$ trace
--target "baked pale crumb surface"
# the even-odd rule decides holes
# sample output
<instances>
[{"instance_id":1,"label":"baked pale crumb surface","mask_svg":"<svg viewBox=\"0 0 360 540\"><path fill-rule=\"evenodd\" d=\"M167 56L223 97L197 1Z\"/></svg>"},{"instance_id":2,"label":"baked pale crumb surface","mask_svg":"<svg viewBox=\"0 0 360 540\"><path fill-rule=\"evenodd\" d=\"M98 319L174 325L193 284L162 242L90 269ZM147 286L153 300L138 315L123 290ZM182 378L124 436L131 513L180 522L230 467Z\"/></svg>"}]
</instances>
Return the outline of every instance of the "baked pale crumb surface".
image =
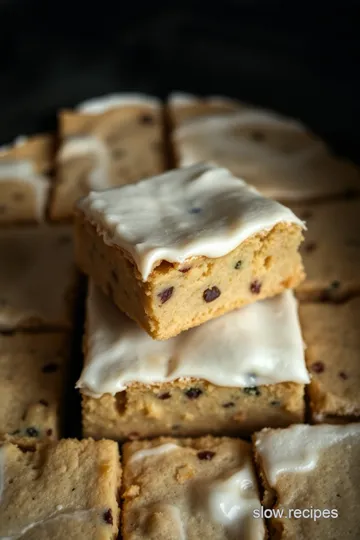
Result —
<instances>
[{"instance_id":1,"label":"baked pale crumb surface","mask_svg":"<svg viewBox=\"0 0 360 540\"><path fill-rule=\"evenodd\" d=\"M113 540L117 533L119 522L119 510L117 500L117 492L120 486L121 473L117 443L110 441L75 440L65 439L57 443L39 444L32 448L20 447L7 442L0 446L0 479L1 483L0 514L0 538L20 538L24 540L45 540L52 538L59 540L82 540L86 539L103 540Z\"/></svg>"},{"instance_id":2,"label":"baked pale crumb surface","mask_svg":"<svg viewBox=\"0 0 360 540\"><path fill-rule=\"evenodd\" d=\"M265 539L266 535L263 521L252 517L253 510L259 508L260 504L256 481L251 458L251 445L238 439L204 437L199 439L177 439L163 438L154 440L128 443L124 446L124 478L122 494L124 500L122 528L123 540L148 539L172 539L187 538L191 540L202 538L217 540L235 538Z\"/></svg>"},{"instance_id":3,"label":"baked pale crumb surface","mask_svg":"<svg viewBox=\"0 0 360 540\"><path fill-rule=\"evenodd\" d=\"M0 438L5 437L12 440L18 440L25 437L33 441L40 439L55 439L61 435L64 404L65 386L70 357L70 341L69 336L58 333L45 333L41 334L24 334L0 335Z\"/></svg>"},{"instance_id":4,"label":"baked pale crumb surface","mask_svg":"<svg viewBox=\"0 0 360 540\"><path fill-rule=\"evenodd\" d=\"M360 418L360 364L359 360L360 342L359 324L360 314L360 298L357 297L340 304L326 303L300 304L300 316L306 348L306 355L308 368L311 375L311 382L307 389L309 399L312 418L314 422L345 422L350 419Z\"/></svg>"}]
</instances>

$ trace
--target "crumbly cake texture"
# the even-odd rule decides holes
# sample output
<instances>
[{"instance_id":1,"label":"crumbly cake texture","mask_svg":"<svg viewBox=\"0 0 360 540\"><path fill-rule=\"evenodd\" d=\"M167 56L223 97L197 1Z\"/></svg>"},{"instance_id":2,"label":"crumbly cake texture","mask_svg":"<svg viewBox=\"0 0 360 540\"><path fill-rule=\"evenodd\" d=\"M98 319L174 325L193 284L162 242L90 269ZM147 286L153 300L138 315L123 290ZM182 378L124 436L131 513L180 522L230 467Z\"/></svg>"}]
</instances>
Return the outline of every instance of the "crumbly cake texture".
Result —
<instances>
[{"instance_id":1,"label":"crumbly cake texture","mask_svg":"<svg viewBox=\"0 0 360 540\"><path fill-rule=\"evenodd\" d=\"M105 437L120 441L164 435L198 436L207 434L237 436L247 436L264 426L283 427L304 421L304 385L292 382L246 388L220 387L200 379L188 379L148 386L143 384L134 384L126 390L113 395L108 393L98 398L82 394L82 412L83 434L98 439Z\"/></svg>"},{"instance_id":2,"label":"crumbly cake texture","mask_svg":"<svg viewBox=\"0 0 360 540\"><path fill-rule=\"evenodd\" d=\"M107 437L121 440L129 438L163 435L174 435L231 434L248 433L265 426L284 426L303 420L304 406L303 398L304 386L309 380L305 364L302 338L297 315L296 303L290 290L279 297L258 302L201 325L166 341L156 341L118 310L100 290L91 283L87 300L86 331L84 339L85 364L77 386L83 393L83 426L85 434L96 438ZM259 327L263 329L261 340L258 336Z\"/></svg>"},{"instance_id":3,"label":"crumbly cake texture","mask_svg":"<svg viewBox=\"0 0 360 540\"><path fill-rule=\"evenodd\" d=\"M91 190L100 189L131 183L145 177L161 173L165 166L165 151L163 141L163 128L161 103L155 98L138 95L128 95L118 96L114 95L85 102L72 111L66 110L60 113L59 122L60 137L62 141L57 157L57 177L50 210L51 217L55 220L72 218L75 202Z\"/></svg>"},{"instance_id":4,"label":"crumbly cake texture","mask_svg":"<svg viewBox=\"0 0 360 540\"><path fill-rule=\"evenodd\" d=\"M77 263L113 301L124 312L156 339L167 339L233 309L279 293L300 283L304 276L303 268L298 248L301 241L303 224L290 210L276 202L265 198L239 179L233 177L227 170L201 165L177 170L129 186L100 192L93 192L79 202L76 218L75 249Z\"/></svg>"},{"instance_id":5,"label":"crumbly cake texture","mask_svg":"<svg viewBox=\"0 0 360 540\"><path fill-rule=\"evenodd\" d=\"M256 480L252 462L250 444L237 439L205 437L198 439L179 439L161 438L157 440L127 443L123 448L124 476L122 494L124 499L122 523L122 532L124 540L139 540L144 538L162 540L188 539L195 540L202 538L218 540L233 538L265 539L266 535L263 519L253 519L253 510L259 510L260 504Z\"/></svg>"},{"instance_id":6,"label":"crumbly cake texture","mask_svg":"<svg viewBox=\"0 0 360 540\"><path fill-rule=\"evenodd\" d=\"M0 147L0 224L5 224L25 222L39 222L44 220L47 205L50 186L49 175L54 165L54 137L47 135L39 135L31 137L19 137L10 145Z\"/></svg>"},{"instance_id":7,"label":"crumbly cake texture","mask_svg":"<svg viewBox=\"0 0 360 540\"><path fill-rule=\"evenodd\" d=\"M28 437L32 440L43 439L55 439L61 434L63 399L65 388L67 366L70 353L70 344L68 336L59 333L29 334L18 334L9 335L0 335L0 438L5 437L12 440L17 440Z\"/></svg>"},{"instance_id":8,"label":"crumbly cake texture","mask_svg":"<svg viewBox=\"0 0 360 540\"><path fill-rule=\"evenodd\" d=\"M57 443L39 444L31 449L5 442L0 448L0 538L6 538L28 540L47 540L51 538L57 540L113 540L118 536L119 512L117 496L120 487L121 473L117 443L110 441L75 440L65 439Z\"/></svg>"},{"instance_id":9,"label":"crumbly cake texture","mask_svg":"<svg viewBox=\"0 0 360 540\"><path fill-rule=\"evenodd\" d=\"M298 286L297 293L298 298L305 301L341 301L352 295L360 293L360 276L359 272L360 258L360 242L359 238L360 222L360 198L351 200L332 202L309 206L299 206L291 205L294 212L305 220L308 228L305 241L301 248L301 252L306 270L306 280Z\"/></svg>"},{"instance_id":10,"label":"crumbly cake texture","mask_svg":"<svg viewBox=\"0 0 360 540\"><path fill-rule=\"evenodd\" d=\"M350 189L359 190L360 170L349 162L333 156L323 141L308 131L306 127L299 122L281 116L275 113L231 101L208 98L203 99L189 96L182 99L177 96L169 98L168 108L173 126L173 146L178 166L186 166L205 161L230 169L235 175L241 177L261 191L264 195L284 201L319 199L341 194Z\"/></svg>"},{"instance_id":11,"label":"crumbly cake texture","mask_svg":"<svg viewBox=\"0 0 360 540\"><path fill-rule=\"evenodd\" d=\"M43 225L35 227L23 228L7 228L0 231L0 328L5 330L30 327L37 328L70 328L72 324L73 312L76 293L77 273L73 259L73 244L71 227L63 226L52 227Z\"/></svg>"},{"instance_id":12,"label":"crumbly cake texture","mask_svg":"<svg viewBox=\"0 0 360 540\"><path fill-rule=\"evenodd\" d=\"M284 430L265 429L253 436L256 466L264 488L263 504L266 508L282 511L286 517L274 516L269 520L270 536L276 540L309 540L322 540L326 538L335 538L339 540L351 539L356 540L360 535L360 526L358 506L360 495L360 424L349 424L340 426L330 425L312 426L304 425L292 426ZM304 515L289 515L289 509L304 511Z\"/></svg>"},{"instance_id":13,"label":"crumbly cake texture","mask_svg":"<svg viewBox=\"0 0 360 540\"><path fill-rule=\"evenodd\" d=\"M307 346L306 353L308 368L311 374L311 383L307 389L313 422L345 422L352 419L360 419L360 397L359 393L360 381L360 365L359 361L360 341L359 327L360 313L360 298L353 298L345 303L339 304L300 304L300 313L304 339Z\"/></svg>"}]
</instances>

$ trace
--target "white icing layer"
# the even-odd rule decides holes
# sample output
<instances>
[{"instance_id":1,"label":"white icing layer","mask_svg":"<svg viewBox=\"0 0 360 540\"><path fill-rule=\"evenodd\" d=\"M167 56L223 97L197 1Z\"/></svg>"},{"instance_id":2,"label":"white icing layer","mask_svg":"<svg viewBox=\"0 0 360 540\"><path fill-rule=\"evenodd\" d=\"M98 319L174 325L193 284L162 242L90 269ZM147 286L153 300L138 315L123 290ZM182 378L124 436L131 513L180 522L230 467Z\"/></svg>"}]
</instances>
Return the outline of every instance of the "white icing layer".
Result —
<instances>
[{"instance_id":1,"label":"white icing layer","mask_svg":"<svg viewBox=\"0 0 360 540\"><path fill-rule=\"evenodd\" d=\"M190 118L176 128L173 135L177 154L179 158L179 166L184 167L201 162L206 162L229 168L235 176L239 176L254 186L266 196L285 199L309 198L341 190L341 177L348 187L359 181L360 173L355 167L344 161L332 157L324 143L307 133L304 125L297 121L283 117L273 112L244 106L239 112L219 114ZM182 104L175 101L173 106L181 108Z\"/></svg>"},{"instance_id":2,"label":"white icing layer","mask_svg":"<svg viewBox=\"0 0 360 540\"><path fill-rule=\"evenodd\" d=\"M288 291L277 297L261 301L231 312L165 341L154 340L131 320L121 313L103 293L91 283L87 303L87 323L88 335L86 363L77 386L87 393L97 396L107 393L114 394L125 389L134 382L149 384L191 377L204 379L218 386L242 387L291 381L299 383L309 383L309 377L305 365L303 345L297 311L297 304L292 292Z\"/></svg>"},{"instance_id":3,"label":"white icing layer","mask_svg":"<svg viewBox=\"0 0 360 540\"><path fill-rule=\"evenodd\" d=\"M246 540L263 540L265 533L264 523L262 519L254 519L253 515L253 511L260 508L260 502L257 487L256 478L253 469L250 457L247 458L243 467L226 478L212 482L205 490L205 499L208 509L209 519L221 524L227 528L232 534L234 538L240 538Z\"/></svg>"},{"instance_id":4,"label":"white icing layer","mask_svg":"<svg viewBox=\"0 0 360 540\"><path fill-rule=\"evenodd\" d=\"M195 105L199 103L214 105L232 105L241 104L236 101L231 99L224 96L212 96L205 98L201 98L198 96L189 93L181 92L172 92L168 98L169 105L178 107L191 105Z\"/></svg>"},{"instance_id":5,"label":"white icing layer","mask_svg":"<svg viewBox=\"0 0 360 540\"><path fill-rule=\"evenodd\" d=\"M279 223L294 223L304 228L303 222L298 219L291 210L272 200L265 198L243 181L231 175L229 171L202 164L176 170L133 184L98 192L92 192L80 201L79 205L89 220L99 227L107 243L120 245L131 254L142 276L143 280L147 280L154 266L164 260L171 262L183 262L187 259L195 256L220 257L230 252L250 236L261 232L266 233Z\"/></svg>"},{"instance_id":6,"label":"white icing layer","mask_svg":"<svg viewBox=\"0 0 360 540\"><path fill-rule=\"evenodd\" d=\"M154 97L141 94L114 94L88 100L80 104L76 108L77 112L89 114L101 114L109 110L120 107L144 105L154 108L160 107L160 100Z\"/></svg>"},{"instance_id":7,"label":"white icing layer","mask_svg":"<svg viewBox=\"0 0 360 540\"><path fill-rule=\"evenodd\" d=\"M283 430L271 430L258 433L255 444L266 477L271 487L275 487L279 475L286 473L304 473L312 470L316 468L319 458L323 455L323 451L332 446L340 443L347 439L350 443L353 438L360 442L360 424L349 424L347 425L321 425L317 426L301 425L295 425Z\"/></svg>"},{"instance_id":8,"label":"white icing layer","mask_svg":"<svg viewBox=\"0 0 360 540\"><path fill-rule=\"evenodd\" d=\"M148 457L152 457L158 455L160 455L179 449L179 446L173 443L167 443L154 447L140 450L131 455L130 460L129 458L128 463L131 463L135 461L141 460Z\"/></svg>"},{"instance_id":9,"label":"white icing layer","mask_svg":"<svg viewBox=\"0 0 360 540\"><path fill-rule=\"evenodd\" d=\"M48 193L50 188L49 180L44 175L37 174L32 163L26 160L7 160L5 159L0 161L0 183L10 180L28 184L33 188L35 196L35 203L36 205L35 210L37 219L41 220L44 216Z\"/></svg>"},{"instance_id":10,"label":"white icing layer","mask_svg":"<svg viewBox=\"0 0 360 540\"><path fill-rule=\"evenodd\" d=\"M72 226L52 226L38 226L14 229L4 229L0 231L0 297L4 303L0 308L0 328L12 328L25 320L33 318L49 324L63 323L68 310L67 297L74 280L75 269L73 259L72 236Z\"/></svg>"},{"instance_id":11,"label":"white icing layer","mask_svg":"<svg viewBox=\"0 0 360 540\"><path fill-rule=\"evenodd\" d=\"M109 180L110 158L109 151L105 143L99 138L88 135L72 137L65 140L58 153L57 160L60 163L64 163L69 160L89 155L94 159L94 165L87 176L88 185L90 189L103 189L109 186Z\"/></svg>"}]
</instances>

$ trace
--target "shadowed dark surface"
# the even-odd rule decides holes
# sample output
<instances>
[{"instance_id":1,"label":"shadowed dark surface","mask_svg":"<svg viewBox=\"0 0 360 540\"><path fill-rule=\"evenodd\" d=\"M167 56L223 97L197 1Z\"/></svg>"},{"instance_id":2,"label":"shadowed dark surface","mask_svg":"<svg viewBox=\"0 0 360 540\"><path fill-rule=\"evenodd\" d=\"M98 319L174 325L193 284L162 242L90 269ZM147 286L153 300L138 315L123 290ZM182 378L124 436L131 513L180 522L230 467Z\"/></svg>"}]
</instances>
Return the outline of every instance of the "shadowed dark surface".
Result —
<instances>
[{"instance_id":1,"label":"shadowed dark surface","mask_svg":"<svg viewBox=\"0 0 360 540\"><path fill-rule=\"evenodd\" d=\"M356 24L360 10L359 2L346 0L339 3L308 1L294 3L269 0L207 2L171 1L121 3L104 0L98 3L63 0L56 3L45 0L0 0L1 77L0 94L0 145L19 134L54 129L56 125L56 111L61 107L74 105L83 99L114 91L133 90L148 92L164 97L172 89L208 94L213 93L228 95L271 108L301 119L329 141L336 149L357 159L357 134L360 117L359 34Z\"/></svg>"}]
</instances>

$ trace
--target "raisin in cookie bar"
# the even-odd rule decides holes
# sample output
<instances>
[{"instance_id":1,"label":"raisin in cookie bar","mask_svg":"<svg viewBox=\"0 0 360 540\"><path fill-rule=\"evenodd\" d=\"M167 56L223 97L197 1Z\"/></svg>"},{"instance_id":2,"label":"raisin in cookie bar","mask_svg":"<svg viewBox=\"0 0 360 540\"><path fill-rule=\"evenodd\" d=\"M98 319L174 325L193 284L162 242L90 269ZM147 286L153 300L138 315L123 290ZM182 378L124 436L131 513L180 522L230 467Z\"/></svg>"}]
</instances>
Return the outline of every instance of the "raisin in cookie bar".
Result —
<instances>
[{"instance_id":1,"label":"raisin in cookie bar","mask_svg":"<svg viewBox=\"0 0 360 540\"><path fill-rule=\"evenodd\" d=\"M91 193L79 202L76 217L76 257L81 270L90 275L119 308L134 320L155 339L165 340L183 331L236 308L279 293L300 283L304 275L298 248L302 238L303 223L288 209L275 201L265 198L244 182L234 177L226 170L201 164L189 168L179 169L124 187Z\"/></svg>"},{"instance_id":2,"label":"raisin in cookie bar","mask_svg":"<svg viewBox=\"0 0 360 540\"><path fill-rule=\"evenodd\" d=\"M52 170L54 162L54 138L49 135L39 135L31 137L18 137L11 145L0 147L0 224L19 222L40 222L45 218L45 214L50 186L49 174Z\"/></svg>"},{"instance_id":3,"label":"raisin in cookie bar","mask_svg":"<svg viewBox=\"0 0 360 540\"><path fill-rule=\"evenodd\" d=\"M324 142L309 132L307 128L297 121L283 117L274 112L263 110L222 98L201 98L175 95L169 98L168 108L173 126L172 140L178 166L186 166L205 161L230 169L234 175L243 178L265 195L282 201L319 199L344 193L349 189L359 190L360 170L349 162L333 156Z\"/></svg>"},{"instance_id":4,"label":"raisin in cookie bar","mask_svg":"<svg viewBox=\"0 0 360 540\"><path fill-rule=\"evenodd\" d=\"M92 190L131 183L145 177L160 173L164 170L165 162L163 139L162 114L161 103L155 98L149 96L120 94L91 100L81 104L73 111L63 111L60 115L60 135L62 142L57 158L57 178L51 208L51 216L54 220L71 218L75 201Z\"/></svg>"},{"instance_id":5,"label":"raisin in cookie bar","mask_svg":"<svg viewBox=\"0 0 360 540\"><path fill-rule=\"evenodd\" d=\"M68 336L59 333L29 334L18 334L9 335L0 335L0 436L16 440L28 437L35 439L55 439L60 435L67 366L70 352L70 345Z\"/></svg>"},{"instance_id":6,"label":"raisin in cookie bar","mask_svg":"<svg viewBox=\"0 0 360 540\"><path fill-rule=\"evenodd\" d=\"M65 226L52 227L44 225L26 228L7 228L0 231L0 329L11 329L32 327L41 328L71 328L77 278L76 268L73 261L72 228Z\"/></svg>"},{"instance_id":7,"label":"raisin in cookie bar","mask_svg":"<svg viewBox=\"0 0 360 540\"><path fill-rule=\"evenodd\" d=\"M310 206L292 206L293 210L306 221L308 229L305 241L301 248L302 255L307 274L306 279L297 289L297 296L303 301L341 301L352 295L360 292L360 240L359 236L360 226L360 199L332 202Z\"/></svg>"},{"instance_id":8,"label":"raisin in cookie bar","mask_svg":"<svg viewBox=\"0 0 360 540\"><path fill-rule=\"evenodd\" d=\"M344 422L355 419L360 420L360 397L359 393L360 381L360 364L359 360L360 342L359 324L360 316L360 298L358 297L341 304L322 303L314 304L300 304L300 313L303 332L306 345L306 356L308 368L311 374L311 381L308 390L312 420L314 422Z\"/></svg>"},{"instance_id":9,"label":"raisin in cookie bar","mask_svg":"<svg viewBox=\"0 0 360 540\"><path fill-rule=\"evenodd\" d=\"M260 503L255 474L253 467L250 444L237 439L205 437L198 439L178 439L162 438L151 441L137 441L125 444L123 448L123 463L124 473L122 495L124 499L122 522L123 540L174 540L181 539L196 540L202 538L209 540L223 540L231 538L245 538L261 540L267 538L263 519L255 519L252 514L255 510L259 511Z\"/></svg>"},{"instance_id":10,"label":"raisin in cookie bar","mask_svg":"<svg viewBox=\"0 0 360 540\"><path fill-rule=\"evenodd\" d=\"M19 446L6 442L0 448L0 538L31 540L47 540L51 538L57 540L112 540L117 537L119 522L119 511L117 501L117 492L120 487L121 473L117 444L111 441L74 440L68 439L57 443L39 444L32 448Z\"/></svg>"},{"instance_id":11,"label":"raisin in cookie bar","mask_svg":"<svg viewBox=\"0 0 360 540\"><path fill-rule=\"evenodd\" d=\"M258 472L261 478L264 490L263 505L274 512L269 520L271 537L277 540L320 540L333 538L339 540L357 540L360 536L360 525L358 503L360 496L360 424L350 424L341 426L329 425L316 426L302 425L292 426L284 430L265 429L254 435L254 449Z\"/></svg>"},{"instance_id":12,"label":"raisin in cookie bar","mask_svg":"<svg viewBox=\"0 0 360 540\"><path fill-rule=\"evenodd\" d=\"M250 433L265 426L284 426L304 420L304 386L309 380L305 365L303 346L294 297L290 291L278 297L253 304L192 329L166 341L156 341L118 310L99 289L91 284L87 301L86 332L84 341L85 365L78 384L82 394L83 434L97 438L105 437L120 440L161 435L200 436L208 433L236 435Z\"/></svg>"}]
</instances>

